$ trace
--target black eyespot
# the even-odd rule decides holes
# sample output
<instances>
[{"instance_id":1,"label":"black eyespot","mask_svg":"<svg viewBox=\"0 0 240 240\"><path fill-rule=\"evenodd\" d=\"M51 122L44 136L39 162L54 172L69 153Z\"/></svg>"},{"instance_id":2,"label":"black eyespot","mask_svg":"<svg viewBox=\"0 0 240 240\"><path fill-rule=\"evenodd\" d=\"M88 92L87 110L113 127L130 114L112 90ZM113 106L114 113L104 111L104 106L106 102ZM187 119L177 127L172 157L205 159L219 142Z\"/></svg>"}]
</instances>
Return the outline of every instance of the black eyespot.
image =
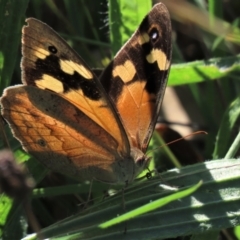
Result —
<instances>
[{"instance_id":1,"label":"black eyespot","mask_svg":"<svg viewBox=\"0 0 240 240\"><path fill-rule=\"evenodd\" d=\"M41 139L38 139L37 142L37 144L41 146L41 147L45 147L46 145L46 144L45 140Z\"/></svg>"},{"instance_id":2,"label":"black eyespot","mask_svg":"<svg viewBox=\"0 0 240 240\"><path fill-rule=\"evenodd\" d=\"M156 28L152 28L149 34L151 40L154 44L158 39L159 37L159 33L157 29Z\"/></svg>"},{"instance_id":3,"label":"black eyespot","mask_svg":"<svg viewBox=\"0 0 240 240\"><path fill-rule=\"evenodd\" d=\"M53 46L49 46L48 49L52 54L56 54L58 52L57 48Z\"/></svg>"}]
</instances>

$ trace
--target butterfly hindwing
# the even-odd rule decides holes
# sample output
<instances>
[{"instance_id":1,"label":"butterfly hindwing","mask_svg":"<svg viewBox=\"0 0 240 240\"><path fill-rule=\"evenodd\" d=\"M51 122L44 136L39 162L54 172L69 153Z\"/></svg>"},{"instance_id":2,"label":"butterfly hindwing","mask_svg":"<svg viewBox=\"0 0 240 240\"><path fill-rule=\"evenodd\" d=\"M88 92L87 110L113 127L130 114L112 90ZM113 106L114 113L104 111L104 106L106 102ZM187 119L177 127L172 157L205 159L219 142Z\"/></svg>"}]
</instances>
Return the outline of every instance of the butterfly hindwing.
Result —
<instances>
[{"instance_id":1,"label":"butterfly hindwing","mask_svg":"<svg viewBox=\"0 0 240 240\"><path fill-rule=\"evenodd\" d=\"M159 113L167 82L168 73L170 68L171 54L171 25L169 13L163 4L157 4L143 20L138 29L124 46L120 50L100 78L103 85L108 94L114 103L121 118L124 126L128 134L131 146L138 148L145 152L154 128Z\"/></svg>"}]
</instances>

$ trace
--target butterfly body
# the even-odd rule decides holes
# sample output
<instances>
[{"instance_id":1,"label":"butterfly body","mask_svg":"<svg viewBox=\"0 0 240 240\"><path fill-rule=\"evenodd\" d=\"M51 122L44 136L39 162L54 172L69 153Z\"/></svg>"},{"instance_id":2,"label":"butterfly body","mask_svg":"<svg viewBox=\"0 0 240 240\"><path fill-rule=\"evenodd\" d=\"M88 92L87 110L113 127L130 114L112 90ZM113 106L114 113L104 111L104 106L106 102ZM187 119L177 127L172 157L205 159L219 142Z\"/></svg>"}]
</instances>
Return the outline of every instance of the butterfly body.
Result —
<instances>
[{"instance_id":1,"label":"butterfly body","mask_svg":"<svg viewBox=\"0 0 240 240\"><path fill-rule=\"evenodd\" d=\"M23 28L22 47L23 56L21 65L23 85L14 86L6 89L1 100L3 118L7 120L15 137L19 139L24 149L50 169L70 176L79 180L92 179L113 184L131 182L149 164L149 159L145 154L152 133L157 119L165 89L170 65L171 51L171 29L170 18L166 8L163 4L157 4L145 18L139 28L122 48L102 74L98 77L70 47L47 25L35 19L27 19L28 25Z\"/></svg>"}]
</instances>

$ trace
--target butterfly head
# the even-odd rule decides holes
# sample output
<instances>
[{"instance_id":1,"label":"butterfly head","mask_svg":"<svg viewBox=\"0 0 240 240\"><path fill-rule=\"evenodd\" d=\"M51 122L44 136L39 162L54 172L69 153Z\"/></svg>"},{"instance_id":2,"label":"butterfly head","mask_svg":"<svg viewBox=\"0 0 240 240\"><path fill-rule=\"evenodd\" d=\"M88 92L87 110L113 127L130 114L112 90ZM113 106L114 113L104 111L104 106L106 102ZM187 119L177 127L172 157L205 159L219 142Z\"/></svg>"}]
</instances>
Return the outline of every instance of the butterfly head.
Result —
<instances>
[{"instance_id":1,"label":"butterfly head","mask_svg":"<svg viewBox=\"0 0 240 240\"><path fill-rule=\"evenodd\" d=\"M129 183L133 182L136 177L145 169L146 169L149 163L151 157L147 157L139 148L132 147L129 155L124 157L124 156L119 157L117 161L112 164L114 176L112 176L112 179L115 179L110 183L115 184L122 184Z\"/></svg>"},{"instance_id":2,"label":"butterfly head","mask_svg":"<svg viewBox=\"0 0 240 240\"><path fill-rule=\"evenodd\" d=\"M134 160L135 165L134 172L134 179L137 176L144 170L148 167L150 161L150 157L147 157L146 154L143 153L140 149L136 148L132 148L131 153L131 155Z\"/></svg>"}]
</instances>

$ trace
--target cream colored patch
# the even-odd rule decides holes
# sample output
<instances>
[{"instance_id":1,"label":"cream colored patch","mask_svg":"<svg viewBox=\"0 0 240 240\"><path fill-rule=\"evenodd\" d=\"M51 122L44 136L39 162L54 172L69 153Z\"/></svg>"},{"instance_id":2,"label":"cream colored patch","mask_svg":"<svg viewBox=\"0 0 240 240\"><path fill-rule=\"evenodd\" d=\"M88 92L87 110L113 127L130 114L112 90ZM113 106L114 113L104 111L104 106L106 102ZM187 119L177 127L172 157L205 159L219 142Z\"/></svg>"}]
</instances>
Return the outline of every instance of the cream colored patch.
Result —
<instances>
[{"instance_id":1,"label":"cream colored patch","mask_svg":"<svg viewBox=\"0 0 240 240\"><path fill-rule=\"evenodd\" d=\"M143 34L138 37L138 42L141 46L142 45L145 43L149 42L150 38L148 34L146 33Z\"/></svg>"},{"instance_id":2,"label":"cream colored patch","mask_svg":"<svg viewBox=\"0 0 240 240\"><path fill-rule=\"evenodd\" d=\"M39 88L44 89L48 89L58 93L62 93L64 90L62 82L61 82L57 79L53 77L46 74L44 74L42 79L39 79L35 81L36 84Z\"/></svg>"},{"instance_id":3,"label":"cream colored patch","mask_svg":"<svg viewBox=\"0 0 240 240\"><path fill-rule=\"evenodd\" d=\"M136 74L136 70L134 64L129 60L128 60L122 65L116 66L113 71L113 77L119 76L122 80L122 81L126 83L132 80L135 74Z\"/></svg>"},{"instance_id":4,"label":"cream colored patch","mask_svg":"<svg viewBox=\"0 0 240 240\"><path fill-rule=\"evenodd\" d=\"M47 58L46 57L50 55L50 53L44 49L42 48L38 48L35 50L35 54L38 58L43 59Z\"/></svg>"},{"instance_id":5,"label":"cream colored patch","mask_svg":"<svg viewBox=\"0 0 240 240\"><path fill-rule=\"evenodd\" d=\"M90 70L89 70L82 65L80 65L72 61L66 60L60 60L60 64L61 68L65 73L73 75L75 70L77 72L86 79L92 79L93 77L93 76Z\"/></svg>"},{"instance_id":6,"label":"cream colored patch","mask_svg":"<svg viewBox=\"0 0 240 240\"><path fill-rule=\"evenodd\" d=\"M148 54L146 58L149 63L155 63L153 62L157 61L158 66L160 70L167 70L169 68L170 64L170 63L167 59L166 54L160 49L153 49L149 55Z\"/></svg>"}]
</instances>

